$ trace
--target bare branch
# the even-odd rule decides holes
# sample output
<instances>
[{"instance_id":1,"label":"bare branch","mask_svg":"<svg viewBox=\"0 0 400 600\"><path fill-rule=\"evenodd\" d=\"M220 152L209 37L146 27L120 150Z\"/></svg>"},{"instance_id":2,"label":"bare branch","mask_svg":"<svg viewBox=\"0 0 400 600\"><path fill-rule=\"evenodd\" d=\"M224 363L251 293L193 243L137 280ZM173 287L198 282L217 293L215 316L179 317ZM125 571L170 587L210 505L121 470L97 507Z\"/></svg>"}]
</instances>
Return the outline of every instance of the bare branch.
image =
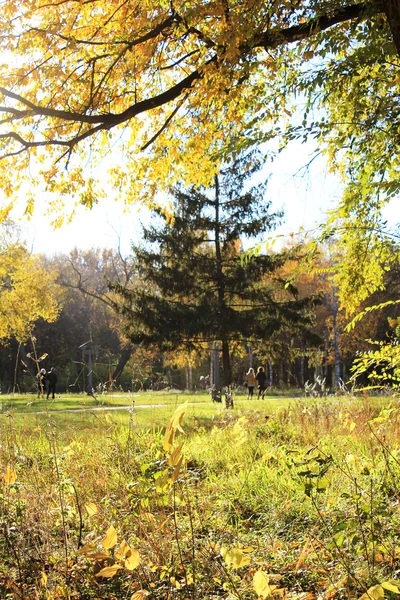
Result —
<instances>
[{"instance_id":1,"label":"bare branch","mask_svg":"<svg viewBox=\"0 0 400 600\"><path fill-rule=\"evenodd\" d=\"M139 37L132 40L114 40L111 45L125 45L129 49L134 48L133 47L155 38L161 33L175 22L180 22L179 16L174 13L161 22L150 31L147 33ZM87 40L65 36L58 32L51 32L38 28L31 28L29 31L48 34L68 42L72 42L78 44L97 46L110 46L110 41L99 41Z\"/></svg>"},{"instance_id":2,"label":"bare branch","mask_svg":"<svg viewBox=\"0 0 400 600\"><path fill-rule=\"evenodd\" d=\"M273 48L309 38L331 27L343 22L360 18L364 18L373 11L375 13L382 12L382 8L375 3L366 4L361 2L357 4L349 5L332 12L330 15L322 15L309 20L307 22L284 29L275 30L271 29L264 32L255 37L253 41L252 47L263 47L266 49Z\"/></svg>"},{"instance_id":3,"label":"bare branch","mask_svg":"<svg viewBox=\"0 0 400 600\"><path fill-rule=\"evenodd\" d=\"M186 94L183 98L178 104L175 108L162 126L150 139L141 149L141 151L143 151L147 149L161 134L168 126L181 107L184 103L188 96L188 94Z\"/></svg>"}]
</instances>

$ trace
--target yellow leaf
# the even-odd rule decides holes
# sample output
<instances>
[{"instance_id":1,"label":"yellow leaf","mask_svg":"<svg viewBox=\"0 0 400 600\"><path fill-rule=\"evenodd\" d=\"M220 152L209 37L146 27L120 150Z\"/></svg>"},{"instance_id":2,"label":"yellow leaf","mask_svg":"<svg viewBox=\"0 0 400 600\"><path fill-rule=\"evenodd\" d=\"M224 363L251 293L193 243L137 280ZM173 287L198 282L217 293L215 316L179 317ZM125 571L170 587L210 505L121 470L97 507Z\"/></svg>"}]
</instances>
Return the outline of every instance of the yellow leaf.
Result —
<instances>
[{"instance_id":1,"label":"yellow leaf","mask_svg":"<svg viewBox=\"0 0 400 600\"><path fill-rule=\"evenodd\" d=\"M381 584L382 588L386 589L396 594L400 594L400 591L399 582L395 580L391 580L384 582Z\"/></svg>"},{"instance_id":2,"label":"yellow leaf","mask_svg":"<svg viewBox=\"0 0 400 600\"><path fill-rule=\"evenodd\" d=\"M109 578L113 577L122 567L118 564L114 564L114 565L109 566L102 569L96 574L96 577L100 577Z\"/></svg>"},{"instance_id":3,"label":"yellow leaf","mask_svg":"<svg viewBox=\"0 0 400 600\"><path fill-rule=\"evenodd\" d=\"M6 471L3 475L4 481L6 485L9 485L14 484L17 478L16 471L10 468L10 466L7 466Z\"/></svg>"},{"instance_id":4,"label":"yellow leaf","mask_svg":"<svg viewBox=\"0 0 400 600\"><path fill-rule=\"evenodd\" d=\"M233 569L248 565L250 562L250 556L245 556L240 548L233 548L230 550L222 546L221 550L221 554L227 566Z\"/></svg>"},{"instance_id":5,"label":"yellow leaf","mask_svg":"<svg viewBox=\"0 0 400 600\"><path fill-rule=\"evenodd\" d=\"M175 433L177 430L183 433L181 425L187 406L187 402L184 404L179 406L175 411L168 424L166 431L164 442L164 450L169 451L172 447Z\"/></svg>"},{"instance_id":6,"label":"yellow leaf","mask_svg":"<svg viewBox=\"0 0 400 600\"><path fill-rule=\"evenodd\" d=\"M172 482L175 482L179 478L181 467L183 460L183 456L182 454L177 464L176 465L172 475Z\"/></svg>"},{"instance_id":7,"label":"yellow leaf","mask_svg":"<svg viewBox=\"0 0 400 600\"><path fill-rule=\"evenodd\" d=\"M93 560L101 560L106 559L110 557L110 553L106 551L104 552L98 552L91 554L88 555L88 559L89 558Z\"/></svg>"},{"instance_id":8,"label":"yellow leaf","mask_svg":"<svg viewBox=\"0 0 400 600\"><path fill-rule=\"evenodd\" d=\"M351 422L349 426L349 430L351 434L352 433L356 426L356 423L355 422Z\"/></svg>"},{"instance_id":9,"label":"yellow leaf","mask_svg":"<svg viewBox=\"0 0 400 600\"><path fill-rule=\"evenodd\" d=\"M142 521L145 521L153 523L157 522L155 517L152 513L148 512L144 512L146 513L142 513L141 516Z\"/></svg>"},{"instance_id":10,"label":"yellow leaf","mask_svg":"<svg viewBox=\"0 0 400 600\"><path fill-rule=\"evenodd\" d=\"M94 503L90 502L85 504L85 507L87 511L89 516L92 516L98 512L98 508L97 507Z\"/></svg>"},{"instance_id":11,"label":"yellow leaf","mask_svg":"<svg viewBox=\"0 0 400 600\"><path fill-rule=\"evenodd\" d=\"M179 406L176 410L171 420L171 426L179 431L183 433L184 432L181 426L182 421L187 407L187 402L184 404Z\"/></svg>"},{"instance_id":12,"label":"yellow leaf","mask_svg":"<svg viewBox=\"0 0 400 600\"><path fill-rule=\"evenodd\" d=\"M261 598L265 599L271 596L272 590L271 586L269 584L269 578L267 574L260 570L258 570L253 577L253 586L256 593Z\"/></svg>"},{"instance_id":13,"label":"yellow leaf","mask_svg":"<svg viewBox=\"0 0 400 600\"><path fill-rule=\"evenodd\" d=\"M96 549L96 545L93 544L89 544L84 546L77 551L77 554L87 554L92 552Z\"/></svg>"},{"instance_id":14,"label":"yellow leaf","mask_svg":"<svg viewBox=\"0 0 400 600\"><path fill-rule=\"evenodd\" d=\"M155 479L156 488L158 491L163 489L166 485L170 483L170 479L168 471L167 470L164 472L160 472L160 475L157 477Z\"/></svg>"},{"instance_id":15,"label":"yellow leaf","mask_svg":"<svg viewBox=\"0 0 400 600\"><path fill-rule=\"evenodd\" d=\"M48 578L46 573L43 570L41 573L40 586L42 587L46 587Z\"/></svg>"},{"instance_id":16,"label":"yellow leaf","mask_svg":"<svg viewBox=\"0 0 400 600\"><path fill-rule=\"evenodd\" d=\"M168 458L168 464L171 468L172 467L176 465L179 459L183 444L181 444L176 448L174 449Z\"/></svg>"},{"instance_id":17,"label":"yellow leaf","mask_svg":"<svg viewBox=\"0 0 400 600\"><path fill-rule=\"evenodd\" d=\"M120 545L118 549L118 550L115 551L115 555L118 559L122 559L129 555L131 551L131 549L127 542L123 540Z\"/></svg>"},{"instance_id":18,"label":"yellow leaf","mask_svg":"<svg viewBox=\"0 0 400 600\"><path fill-rule=\"evenodd\" d=\"M150 593L145 590L138 590L132 595L131 600L142 600Z\"/></svg>"},{"instance_id":19,"label":"yellow leaf","mask_svg":"<svg viewBox=\"0 0 400 600\"><path fill-rule=\"evenodd\" d=\"M124 565L126 569L131 570L133 570L138 567L138 566L140 562L140 556L138 551L134 549L131 549L130 555L126 558Z\"/></svg>"},{"instance_id":20,"label":"yellow leaf","mask_svg":"<svg viewBox=\"0 0 400 600\"><path fill-rule=\"evenodd\" d=\"M164 450L167 451L171 449L173 445L175 432L168 424L166 431L164 441Z\"/></svg>"},{"instance_id":21,"label":"yellow leaf","mask_svg":"<svg viewBox=\"0 0 400 600\"><path fill-rule=\"evenodd\" d=\"M362 595L359 600L384 600L384 590L382 586L378 584L369 588L367 592Z\"/></svg>"},{"instance_id":22,"label":"yellow leaf","mask_svg":"<svg viewBox=\"0 0 400 600\"><path fill-rule=\"evenodd\" d=\"M112 524L107 531L106 534L105 538L101 541L101 544L105 550L109 549L115 546L117 542L117 534L115 529Z\"/></svg>"}]
</instances>

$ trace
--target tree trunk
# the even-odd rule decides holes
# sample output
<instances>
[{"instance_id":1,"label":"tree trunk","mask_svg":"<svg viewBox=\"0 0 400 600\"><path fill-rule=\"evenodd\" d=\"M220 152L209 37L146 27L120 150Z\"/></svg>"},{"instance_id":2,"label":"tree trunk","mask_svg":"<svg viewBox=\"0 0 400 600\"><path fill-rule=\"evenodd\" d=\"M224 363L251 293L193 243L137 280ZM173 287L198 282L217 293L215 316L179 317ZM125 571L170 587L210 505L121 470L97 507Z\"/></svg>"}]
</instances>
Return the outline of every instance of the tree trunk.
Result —
<instances>
[{"instance_id":1,"label":"tree trunk","mask_svg":"<svg viewBox=\"0 0 400 600\"><path fill-rule=\"evenodd\" d=\"M272 388L273 386L273 365L271 361L270 360L268 364L269 366L269 387Z\"/></svg>"},{"instance_id":2,"label":"tree trunk","mask_svg":"<svg viewBox=\"0 0 400 600\"><path fill-rule=\"evenodd\" d=\"M223 374L223 378L224 386L230 386L232 382L232 372L230 363L230 359L229 346L228 341L224 340L222 342L222 354Z\"/></svg>"},{"instance_id":3,"label":"tree trunk","mask_svg":"<svg viewBox=\"0 0 400 600\"><path fill-rule=\"evenodd\" d=\"M215 176L215 247L216 259L218 294L218 300L220 319L223 324L226 317L225 313L227 309L225 298L225 284L222 261L221 243L220 236L220 207L219 184L218 176ZM232 382L232 374L230 360L229 342L224 336L223 328L221 328L222 352L223 378L223 382L226 387L230 386Z\"/></svg>"},{"instance_id":4,"label":"tree trunk","mask_svg":"<svg viewBox=\"0 0 400 600\"><path fill-rule=\"evenodd\" d=\"M339 342L339 337L337 321L338 311L338 301L336 291L336 289L333 285L332 289L333 307L333 331L334 353L334 380L333 384L336 389L338 388L340 379L340 365Z\"/></svg>"},{"instance_id":5,"label":"tree trunk","mask_svg":"<svg viewBox=\"0 0 400 600\"><path fill-rule=\"evenodd\" d=\"M132 354L133 348L129 343L122 351L118 363L115 368L111 376L112 382L115 382L121 375L124 369Z\"/></svg>"},{"instance_id":6,"label":"tree trunk","mask_svg":"<svg viewBox=\"0 0 400 600\"><path fill-rule=\"evenodd\" d=\"M283 362L281 358L279 365L279 389L282 389L283 385L283 379L284 375Z\"/></svg>"},{"instance_id":7,"label":"tree trunk","mask_svg":"<svg viewBox=\"0 0 400 600\"><path fill-rule=\"evenodd\" d=\"M400 4L399 0L382 0L383 7L387 18L388 22L398 54L400 55Z\"/></svg>"},{"instance_id":8,"label":"tree trunk","mask_svg":"<svg viewBox=\"0 0 400 600\"><path fill-rule=\"evenodd\" d=\"M193 378L192 367L190 364L186 363L185 368L186 388L186 390L191 391L193 390Z\"/></svg>"}]
</instances>

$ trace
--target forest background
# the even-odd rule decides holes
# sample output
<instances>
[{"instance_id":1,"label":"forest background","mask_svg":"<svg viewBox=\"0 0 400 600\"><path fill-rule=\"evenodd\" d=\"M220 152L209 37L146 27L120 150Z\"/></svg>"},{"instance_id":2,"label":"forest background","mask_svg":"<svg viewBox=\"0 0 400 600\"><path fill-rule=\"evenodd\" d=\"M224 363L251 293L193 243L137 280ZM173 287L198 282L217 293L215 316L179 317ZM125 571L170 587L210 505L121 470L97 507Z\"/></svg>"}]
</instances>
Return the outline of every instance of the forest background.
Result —
<instances>
[{"instance_id":1,"label":"forest background","mask_svg":"<svg viewBox=\"0 0 400 600\"><path fill-rule=\"evenodd\" d=\"M383 215L386 205L397 196L397 154L394 150L398 44L396 5L388 1L379 6L332 4L325 14L323 6L252 7L246 18L237 6L215 8L206 16L201 6L183 6L181 10L160 8L165 20L146 5L140 18L120 7L109 13L109 22L117 26L121 39L114 39L107 26L102 30L92 29L94 13L83 11L61 16L65 34L55 34L53 21L38 8L20 12L11 2L3 14L4 71L2 139L3 163L4 218L15 210L16 198L25 198L25 216L32 217L38 194L42 194L57 227L81 204L92 208L114 188L125 203L142 202L153 208L171 186L191 183L206 189L231 158L255 146L262 147L268 164L293 143L314 139L314 158L322 151L328 159L329 168L341 178L341 199L322 230L322 264L316 263L315 242L294 257L292 240L285 269L278 275L287 292L295 294L294 280L319 274L319 281L309 286L309 293L324 299L326 310L324 331L313 321L321 343L312 350L290 349L284 341L258 351L258 360L269 365L270 383L304 385L305 380L322 370L333 386L345 379L355 354L368 348L365 344L350 353L338 336L345 333L337 319L342 310L343 320L366 308L365 301L373 293L382 292L396 264L396 234L389 231ZM107 271L107 264L87 265L99 257L65 259L74 273L57 277L70 290L78 288L94 303L79 311L86 323L79 331L104 351L102 371L108 363L106 380L117 380L125 356L132 323L123 322L129 308L109 295L110 279L102 286L80 270ZM63 301L42 293L31 314L16 318L4 317L4 335L16 335L18 352L25 353L20 341L28 335L38 341L46 326L33 327L36 316L53 320ZM94 339L88 314L95 311L94 297L120 315L112 324L120 344L118 358L105 360L104 356L117 352L115 342L99 343ZM381 325L370 327L375 343L393 342L397 300L395 292L368 300L380 303L389 302L392 320L383 312ZM11 284L9 267L5 267L4 300L6 308L9 294L23 289L21 272ZM67 386L79 385L62 358L50 347L45 352L66 374ZM171 364L185 366L187 387L193 385L190 373L195 363L186 347L186 358L175 356ZM124 278L138 277L139 268L119 253ZM121 280L120 266L115 256L111 260L121 297L131 282ZM17 383L18 370L7 365L6 387ZM54 341L66 337L74 327L66 324L64 333L54 331L49 337ZM42 81L54 81L54 94L45 98ZM133 47L138 52L133 69L128 56ZM238 357L251 342L242 336ZM69 346L68 355L79 365L76 350ZM371 42L367 54L362 43L366 35ZM219 318L223 319L226 302L221 299ZM304 252L314 265L304 268ZM36 47L43 49L44 61L35 52ZM48 278L53 265L47 264L45 273ZM297 317L309 319L302 308ZM124 13L131 25L119 20ZM208 28L215 21L214 37ZM152 61L159 49L160 62ZM259 251L250 258L259 262ZM242 380L243 366L235 381ZM334 363L335 377L328 373ZM102 178L108 170L108 185ZM137 39L127 41L134 31ZM130 126L130 139L124 127Z\"/></svg>"}]
</instances>

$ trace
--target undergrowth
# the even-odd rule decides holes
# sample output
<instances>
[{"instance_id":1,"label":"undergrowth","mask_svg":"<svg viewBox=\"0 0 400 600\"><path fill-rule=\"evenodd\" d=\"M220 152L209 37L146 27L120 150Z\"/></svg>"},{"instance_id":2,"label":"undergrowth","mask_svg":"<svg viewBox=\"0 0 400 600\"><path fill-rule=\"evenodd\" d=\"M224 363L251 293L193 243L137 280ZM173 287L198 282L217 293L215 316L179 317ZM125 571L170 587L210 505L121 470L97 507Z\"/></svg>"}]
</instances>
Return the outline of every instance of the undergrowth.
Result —
<instances>
[{"instance_id":1,"label":"undergrowth","mask_svg":"<svg viewBox=\"0 0 400 600\"><path fill-rule=\"evenodd\" d=\"M273 598L370 599L396 598L400 593L400 522L399 499L400 452L399 441L400 415L396 402L384 409L366 399L336 400L300 400L276 409L223 412L212 418L185 416L185 404L176 410L167 427L138 427L133 412L123 425L107 415L97 417L96 428L61 429L50 415L40 424L34 426L15 421L11 414L2 416L0 458L2 478L0 502L0 598L33 599L64 599L192 600Z\"/></svg>"}]
</instances>

